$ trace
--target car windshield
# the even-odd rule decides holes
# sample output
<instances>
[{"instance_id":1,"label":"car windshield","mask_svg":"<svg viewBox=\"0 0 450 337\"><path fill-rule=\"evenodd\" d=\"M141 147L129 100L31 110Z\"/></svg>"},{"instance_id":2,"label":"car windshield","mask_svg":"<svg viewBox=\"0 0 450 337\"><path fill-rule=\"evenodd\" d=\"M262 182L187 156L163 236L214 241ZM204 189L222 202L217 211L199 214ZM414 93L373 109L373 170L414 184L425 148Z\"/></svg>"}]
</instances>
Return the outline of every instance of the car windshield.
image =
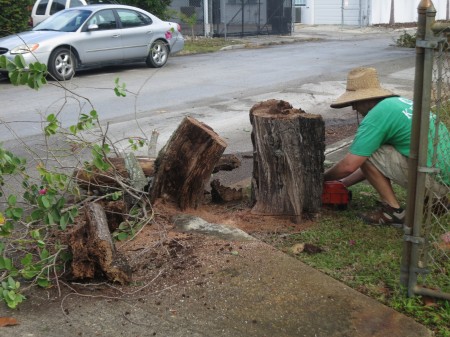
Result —
<instances>
[{"instance_id":1,"label":"car windshield","mask_svg":"<svg viewBox=\"0 0 450 337\"><path fill-rule=\"evenodd\" d=\"M74 32L85 22L87 18L91 15L92 11L88 10L80 9L69 9L71 10L66 10L56 13L33 28L33 31L53 31L70 32Z\"/></svg>"}]
</instances>

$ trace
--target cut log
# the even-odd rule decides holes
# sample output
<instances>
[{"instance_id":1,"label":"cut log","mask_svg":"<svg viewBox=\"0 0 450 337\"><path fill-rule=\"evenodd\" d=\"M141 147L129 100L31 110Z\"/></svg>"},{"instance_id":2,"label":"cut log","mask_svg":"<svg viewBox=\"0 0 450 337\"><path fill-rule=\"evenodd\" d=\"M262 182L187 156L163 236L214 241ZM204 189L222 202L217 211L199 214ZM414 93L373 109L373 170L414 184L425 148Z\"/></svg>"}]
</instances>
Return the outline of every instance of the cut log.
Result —
<instances>
[{"instance_id":1,"label":"cut log","mask_svg":"<svg viewBox=\"0 0 450 337\"><path fill-rule=\"evenodd\" d=\"M323 176L323 168L325 144L325 128L322 116L309 114L299 109L295 109L287 102L279 100L269 100L254 105L250 111L250 119L253 129L251 135L254 153L253 160L252 191L253 213L259 214L292 216L296 222L300 222L303 212L318 213L321 206L321 196Z\"/></svg>"},{"instance_id":2,"label":"cut log","mask_svg":"<svg viewBox=\"0 0 450 337\"><path fill-rule=\"evenodd\" d=\"M161 197L175 203L182 210L189 208L195 208L203 201L205 185L209 180L215 166L222 155L227 145L225 141L209 127L193 118L187 116L172 135L165 147L160 151L155 163L155 172L154 181L150 193L152 202Z\"/></svg>"},{"instance_id":3,"label":"cut log","mask_svg":"<svg viewBox=\"0 0 450 337\"><path fill-rule=\"evenodd\" d=\"M126 167L124 158L118 157L107 158L111 166L106 172L102 172L95 168L91 171L88 171L82 168L75 169L74 174L75 180L81 188L93 190L96 190L103 187L118 187L117 179L128 180L130 176ZM154 158L142 157L136 157L136 158L146 177L153 176L154 172Z\"/></svg>"},{"instance_id":4,"label":"cut log","mask_svg":"<svg viewBox=\"0 0 450 337\"><path fill-rule=\"evenodd\" d=\"M242 200L243 196L243 193L242 188L237 189L229 187L223 186L217 178L210 183L211 189L211 194L212 202L219 203L234 201Z\"/></svg>"},{"instance_id":5,"label":"cut log","mask_svg":"<svg viewBox=\"0 0 450 337\"><path fill-rule=\"evenodd\" d=\"M92 279L98 276L105 276L110 281L124 284L129 282L131 278L131 270L124 258L121 257L116 250L108 227L106 215L102 207L99 204L91 203L86 206L86 223L73 230L70 236L69 243L72 253L72 274L75 279Z\"/></svg>"},{"instance_id":6,"label":"cut log","mask_svg":"<svg viewBox=\"0 0 450 337\"><path fill-rule=\"evenodd\" d=\"M97 168L90 172L82 168L76 168L74 171L75 180L81 188L92 190L97 190L103 187L120 187L116 179L123 179L128 180L130 177L125 165L125 159L120 157L107 158L112 167L105 172L100 172ZM239 159L234 154L223 154L214 167L213 172L214 173L221 171L230 171L240 167L241 163ZM152 177L154 174L154 166L155 158L143 157L136 157L136 158L146 177Z\"/></svg>"}]
</instances>

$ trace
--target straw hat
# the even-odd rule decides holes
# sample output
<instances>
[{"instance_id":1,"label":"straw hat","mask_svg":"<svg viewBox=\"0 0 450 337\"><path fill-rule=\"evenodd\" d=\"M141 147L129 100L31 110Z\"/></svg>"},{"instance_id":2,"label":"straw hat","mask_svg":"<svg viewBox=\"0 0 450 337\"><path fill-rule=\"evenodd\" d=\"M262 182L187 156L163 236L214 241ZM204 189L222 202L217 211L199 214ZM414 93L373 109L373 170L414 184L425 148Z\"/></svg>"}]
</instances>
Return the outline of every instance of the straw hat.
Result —
<instances>
[{"instance_id":1,"label":"straw hat","mask_svg":"<svg viewBox=\"0 0 450 337\"><path fill-rule=\"evenodd\" d=\"M346 92L336 99L330 106L333 108L342 108L350 105L354 102L370 99L397 96L392 92L380 86L376 69L372 68L361 68L356 68L350 71L347 78L347 83Z\"/></svg>"}]
</instances>

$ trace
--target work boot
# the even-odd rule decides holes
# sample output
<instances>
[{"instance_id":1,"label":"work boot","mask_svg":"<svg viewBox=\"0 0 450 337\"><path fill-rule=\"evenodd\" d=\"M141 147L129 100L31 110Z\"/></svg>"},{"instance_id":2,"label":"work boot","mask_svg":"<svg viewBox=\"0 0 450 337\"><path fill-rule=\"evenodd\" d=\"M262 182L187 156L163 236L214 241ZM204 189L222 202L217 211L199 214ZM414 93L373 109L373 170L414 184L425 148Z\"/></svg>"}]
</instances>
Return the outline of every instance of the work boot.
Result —
<instances>
[{"instance_id":1,"label":"work boot","mask_svg":"<svg viewBox=\"0 0 450 337\"><path fill-rule=\"evenodd\" d=\"M406 212L402 207L397 209L392 207L385 202L381 202L379 208L371 212L365 213L359 216L362 220L368 224L378 226L383 225L392 226L396 228L402 228L405 220Z\"/></svg>"}]
</instances>

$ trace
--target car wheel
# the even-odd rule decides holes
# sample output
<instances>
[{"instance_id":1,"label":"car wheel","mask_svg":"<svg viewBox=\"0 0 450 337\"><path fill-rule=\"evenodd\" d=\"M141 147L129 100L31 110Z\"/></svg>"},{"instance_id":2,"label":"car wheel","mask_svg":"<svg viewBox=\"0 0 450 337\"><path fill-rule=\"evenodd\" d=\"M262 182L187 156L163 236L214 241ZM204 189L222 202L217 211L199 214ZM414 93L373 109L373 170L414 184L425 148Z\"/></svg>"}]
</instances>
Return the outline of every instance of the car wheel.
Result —
<instances>
[{"instance_id":1,"label":"car wheel","mask_svg":"<svg viewBox=\"0 0 450 337\"><path fill-rule=\"evenodd\" d=\"M161 40L157 40L151 46L149 54L148 54L146 62L149 67L158 68L164 66L167 61L169 54L169 50L166 42L165 42Z\"/></svg>"},{"instance_id":2,"label":"car wheel","mask_svg":"<svg viewBox=\"0 0 450 337\"><path fill-rule=\"evenodd\" d=\"M60 81L69 80L74 76L76 67L76 59L73 53L70 49L62 47L55 50L51 55L49 60L48 69L50 74L56 79Z\"/></svg>"}]
</instances>

